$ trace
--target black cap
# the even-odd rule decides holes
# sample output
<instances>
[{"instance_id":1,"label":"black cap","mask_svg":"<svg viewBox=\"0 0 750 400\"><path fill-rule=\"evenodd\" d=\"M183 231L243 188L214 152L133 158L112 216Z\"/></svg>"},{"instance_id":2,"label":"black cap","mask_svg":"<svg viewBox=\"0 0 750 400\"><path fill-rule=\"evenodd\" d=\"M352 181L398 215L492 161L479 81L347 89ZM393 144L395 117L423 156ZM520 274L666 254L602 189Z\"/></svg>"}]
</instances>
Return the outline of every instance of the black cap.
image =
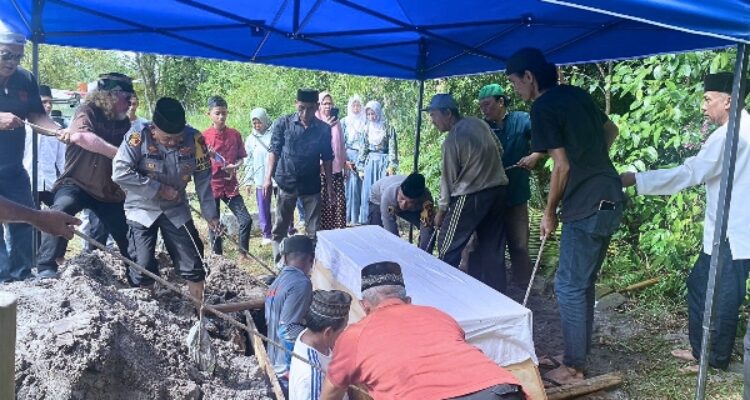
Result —
<instances>
[{"instance_id":1,"label":"black cap","mask_svg":"<svg viewBox=\"0 0 750 400\"><path fill-rule=\"evenodd\" d=\"M97 84L97 90L108 91L118 90L130 93L134 93L134 89L132 83L132 79L126 75L119 73L113 72L100 75Z\"/></svg>"},{"instance_id":2,"label":"black cap","mask_svg":"<svg viewBox=\"0 0 750 400\"><path fill-rule=\"evenodd\" d=\"M548 64L546 58L540 50L536 48L523 48L514 53L506 62L506 75L510 75L516 73L522 73L527 70L532 71L537 71L547 64Z\"/></svg>"},{"instance_id":3,"label":"black cap","mask_svg":"<svg viewBox=\"0 0 750 400\"><path fill-rule=\"evenodd\" d=\"M51 89L49 86L45 85L39 85L39 95L41 96L48 97L52 97L52 94Z\"/></svg>"},{"instance_id":4,"label":"black cap","mask_svg":"<svg viewBox=\"0 0 750 400\"><path fill-rule=\"evenodd\" d=\"M318 100L319 93L317 90L311 89L299 89L297 93L297 101L305 103L318 103L319 99Z\"/></svg>"},{"instance_id":5,"label":"black cap","mask_svg":"<svg viewBox=\"0 0 750 400\"><path fill-rule=\"evenodd\" d=\"M314 254L314 244L312 240L308 237L304 235L295 235L285 239L281 244L280 250L281 254L287 255L291 253L297 252L309 254Z\"/></svg>"},{"instance_id":6,"label":"black cap","mask_svg":"<svg viewBox=\"0 0 750 400\"><path fill-rule=\"evenodd\" d=\"M162 131L168 134L179 134L183 132L186 126L185 111L183 107L178 100L172 98L164 97L158 100L155 107L152 120L154 125L155 125Z\"/></svg>"},{"instance_id":7,"label":"black cap","mask_svg":"<svg viewBox=\"0 0 750 400\"><path fill-rule=\"evenodd\" d=\"M734 80L734 74L730 72L717 72L719 73L709 74L704 78L704 91L707 92L712 91L724 93L732 95ZM750 88L750 81L747 81L745 93L747 93Z\"/></svg>"},{"instance_id":8,"label":"black cap","mask_svg":"<svg viewBox=\"0 0 750 400\"><path fill-rule=\"evenodd\" d=\"M400 186L403 195L411 199L415 199L420 198L424 194L425 190L425 179L423 175L418 173L412 173L406 177Z\"/></svg>"},{"instance_id":9,"label":"black cap","mask_svg":"<svg viewBox=\"0 0 750 400\"><path fill-rule=\"evenodd\" d=\"M363 292L368 289L379 286L390 285L405 286L400 265L394 262L387 262L379 262L367 265L361 270L361 291Z\"/></svg>"},{"instance_id":10,"label":"black cap","mask_svg":"<svg viewBox=\"0 0 750 400\"><path fill-rule=\"evenodd\" d=\"M342 291L336 290L316 290L313 292L312 301L310 307L310 312L322 317L334 320L338 320L346 318L348 316L352 297L348 294Z\"/></svg>"},{"instance_id":11,"label":"black cap","mask_svg":"<svg viewBox=\"0 0 750 400\"><path fill-rule=\"evenodd\" d=\"M219 96L213 96L209 98L207 103L208 105L209 110L215 107L228 107L228 105L226 101L223 97Z\"/></svg>"}]
</instances>

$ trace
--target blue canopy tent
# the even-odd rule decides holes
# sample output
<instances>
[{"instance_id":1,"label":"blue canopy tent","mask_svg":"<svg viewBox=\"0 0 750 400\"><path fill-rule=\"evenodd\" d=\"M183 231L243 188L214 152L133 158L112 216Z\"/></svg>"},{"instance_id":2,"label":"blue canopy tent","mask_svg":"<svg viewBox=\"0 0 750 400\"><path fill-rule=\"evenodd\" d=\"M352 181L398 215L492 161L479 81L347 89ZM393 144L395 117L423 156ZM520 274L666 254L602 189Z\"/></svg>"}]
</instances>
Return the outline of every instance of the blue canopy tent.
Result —
<instances>
[{"instance_id":1,"label":"blue canopy tent","mask_svg":"<svg viewBox=\"0 0 750 400\"><path fill-rule=\"evenodd\" d=\"M423 104L423 80L503 70L508 56L521 47L539 47L552 62L564 64L626 59L664 53L672 53L738 45L735 87L724 168L716 244L726 235L726 222L739 126L737 122L743 101L738 95L747 62L746 44L750 44L750 5L747 0L688 0L678 1L620 0L521 1L443 0L426 1L412 0L218 0L131 0L126 2L97 0L5 0L0 6L0 18L12 30L23 33L34 42L35 67L38 43L231 60L381 77L418 80L421 84L418 108ZM421 115L418 111L414 167L418 164ZM711 283L715 277L719 249L713 252ZM702 371L699 380L705 382L705 359L701 356ZM707 321L711 314L711 298L707 302ZM710 333L706 325L705 344Z\"/></svg>"}]
</instances>

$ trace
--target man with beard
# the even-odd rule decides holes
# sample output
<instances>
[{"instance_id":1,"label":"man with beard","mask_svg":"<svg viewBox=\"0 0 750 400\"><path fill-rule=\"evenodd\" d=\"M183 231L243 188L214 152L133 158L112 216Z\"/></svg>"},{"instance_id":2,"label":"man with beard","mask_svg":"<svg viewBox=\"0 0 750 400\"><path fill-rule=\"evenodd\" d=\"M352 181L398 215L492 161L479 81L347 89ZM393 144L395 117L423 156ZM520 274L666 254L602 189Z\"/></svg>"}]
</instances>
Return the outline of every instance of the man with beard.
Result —
<instances>
[{"instance_id":1,"label":"man with beard","mask_svg":"<svg viewBox=\"0 0 750 400\"><path fill-rule=\"evenodd\" d=\"M39 90L34 76L30 72L18 66L24 55L25 36L3 30L0 23L0 136L3 142L0 148L0 195L11 201L30 208L34 207L29 177L23 166L23 160L26 132L24 128L24 119L54 131L61 128L48 117L40 100ZM31 275L32 235L32 228L29 224L13 223L7 225L9 241L7 247L0 227L0 282L26 279Z\"/></svg>"},{"instance_id":2,"label":"man with beard","mask_svg":"<svg viewBox=\"0 0 750 400\"><path fill-rule=\"evenodd\" d=\"M125 194L119 186L112 181L112 160L131 125L127 115L133 88L131 78L119 73L110 73L99 76L96 89L87 96L85 104L79 107L68 131L63 138L69 145L66 152L65 170L54 186L55 198L52 208L74 215L85 208L95 213L115 240L122 255L127 256L128 242L126 221L123 206ZM57 274L58 265L56 259L64 255L67 243L64 239L47 234L42 236L42 242L38 262L38 276L42 278L53 277Z\"/></svg>"}]
</instances>

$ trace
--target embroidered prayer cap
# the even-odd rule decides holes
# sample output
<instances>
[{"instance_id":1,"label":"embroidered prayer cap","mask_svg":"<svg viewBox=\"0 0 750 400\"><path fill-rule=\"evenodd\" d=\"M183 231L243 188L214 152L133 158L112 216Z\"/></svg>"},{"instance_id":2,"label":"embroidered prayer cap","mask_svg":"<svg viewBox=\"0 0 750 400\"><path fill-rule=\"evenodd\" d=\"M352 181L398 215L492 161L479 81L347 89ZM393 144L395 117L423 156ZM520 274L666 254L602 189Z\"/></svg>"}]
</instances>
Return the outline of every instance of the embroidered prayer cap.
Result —
<instances>
[{"instance_id":1,"label":"embroidered prayer cap","mask_svg":"<svg viewBox=\"0 0 750 400\"><path fill-rule=\"evenodd\" d=\"M296 100L305 103L318 103L319 94L318 90L310 89L298 89Z\"/></svg>"},{"instance_id":2,"label":"embroidered prayer cap","mask_svg":"<svg viewBox=\"0 0 750 400\"><path fill-rule=\"evenodd\" d=\"M280 252L285 255L297 252L308 254L314 254L314 244L312 240L305 235L295 235L285 239L281 244Z\"/></svg>"},{"instance_id":3,"label":"embroidered prayer cap","mask_svg":"<svg viewBox=\"0 0 750 400\"><path fill-rule=\"evenodd\" d=\"M400 265L394 262L384 261L386 262L378 262L370 264L364 267L361 272L361 291L363 292L368 289L379 286L392 285L405 287L404 281Z\"/></svg>"},{"instance_id":4,"label":"embroidered prayer cap","mask_svg":"<svg viewBox=\"0 0 750 400\"><path fill-rule=\"evenodd\" d=\"M115 91L117 90L130 93L134 93L134 89L132 83L132 78L120 73L112 72L100 75L96 84L97 86L97 90L108 91Z\"/></svg>"},{"instance_id":5,"label":"embroidered prayer cap","mask_svg":"<svg viewBox=\"0 0 750 400\"><path fill-rule=\"evenodd\" d=\"M421 197L424 193L425 189L425 179L423 175L418 173L413 173L408 175L405 180L401 183L400 188L403 195L411 199L417 199Z\"/></svg>"},{"instance_id":6,"label":"embroidered prayer cap","mask_svg":"<svg viewBox=\"0 0 750 400\"><path fill-rule=\"evenodd\" d=\"M209 98L207 103L209 110L215 107L228 107L228 105L226 101L223 97L219 96L213 96Z\"/></svg>"},{"instance_id":7,"label":"embroidered prayer cap","mask_svg":"<svg viewBox=\"0 0 750 400\"><path fill-rule=\"evenodd\" d=\"M51 89L49 86L45 85L39 85L39 94L41 98L41 96L48 97L52 97L52 94Z\"/></svg>"},{"instance_id":8,"label":"embroidered prayer cap","mask_svg":"<svg viewBox=\"0 0 750 400\"><path fill-rule=\"evenodd\" d=\"M494 83L485 86L481 88L478 95L478 99L480 100L487 97L504 96L505 94L504 89L498 84Z\"/></svg>"},{"instance_id":9,"label":"embroidered prayer cap","mask_svg":"<svg viewBox=\"0 0 750 400\"><path fill-rule=\"evenodd\" d=\"M704 78L704 91L707 92L712 91L724 93L731 95L733 88L734 78L734 74L730 72L717 72L719 73L709 74ZM750 90L750 81L748 81L746 85L745 94Z\"/></svg>"},{"instance_id":10,"label":"embroidered prayer cap","mask_svg":"<svg viewBox=\"0 0 750 400\"><path fill-rule=\"evenodd\" d=\"M178 100L172 98L164 97L158 100L155 107L152 120L154 125L155 125L162 131L168 134L179 134L183 132L186 126L185 111L183 107Z\"/></svg>"},{"instance_id":11,"label":"embroidered prayer cap","mask_svg":"<svg viewBox=\"0 0 750 400\"><path fill-rule=\"evenodd\" d=\"M313 292L312 301L310 307L310 312L324 318L335 320L345 319L348 316L352 297L348 294L342 291L336 290L316 290Z\"/></svg>"}]
</instances>

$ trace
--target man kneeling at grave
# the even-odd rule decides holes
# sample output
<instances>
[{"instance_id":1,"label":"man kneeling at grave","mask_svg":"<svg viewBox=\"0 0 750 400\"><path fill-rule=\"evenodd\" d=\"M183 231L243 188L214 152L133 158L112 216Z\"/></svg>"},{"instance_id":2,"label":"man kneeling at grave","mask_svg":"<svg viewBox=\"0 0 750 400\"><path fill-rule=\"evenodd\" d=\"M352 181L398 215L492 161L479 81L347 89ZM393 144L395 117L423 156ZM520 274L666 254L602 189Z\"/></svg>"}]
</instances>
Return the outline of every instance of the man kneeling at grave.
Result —
<instances>
[{"instance_id":1,"label":"man kneeling at grave","mask_svg":"<svg viewBox=\"0 0 750 400\"><path fill-rule=\"evenodd\" d=\"M385 177L377 181L372 187L369 199L369 205L368 224L373 225L378 225L398 236L399 232L397 221L397 216L420 228L420 236L419 247L430 254L434 246L434 230L433 226L434 214L433 199L430 191L426 188L424 175L417 173L413 173L407 176L403 175L394 175Z\"/></svg>"},{"instance_id":2,"label":"man kneeling at grave","mask_svg":"<svg viewBox=\"0 0 750 400\"><path fill-rule=\"evenodd\" d=\"M211 229L220 234L221 229L210 186L210 167L201 133L186 125L184 108L177 100L165 97L157 101L153 115L153 123L145 126L140 132L132 132L120 146L113 160L112 180L126 192L124 207L129 229L129 252L132 260L159 276L158 263L154 255L158 232L160 232L178 275L186 280L191 296L201 299L203 295L205 272L202 261L203 245L193 222L185 188L189 181L194 179L203 217L207 220ZM133 285L153 288L154 280L134 269L129 269L129 279Z\"/></svg>"},{"instance_id":3,"label":"man kneeling at grave","mask_svg":"<svg viewBox=\"0 0 750 400\"><path fill-rule=\"evenodd\" d=\"M305 318L307 328L300 334L294 346L294 353L308 360L308 364L296 357L292 358L289 376L289 400L319 400L323 381L329 365L334 344L347 325L350 306L352 298L349 294L336 290L316 290L313 294L311 306Z\"/></svg>"},{"instance_id":4,"label":"man kneeling at grave","mask_svg":"<svg viewBox=\"0 0 750 400\"><path fill-rule=\"evenodd\" d=\"M321 399L342 400L349 385L362 385L374 399L421 400L425 399L518 400L530 399L516 379L475 347L465 341L464 331L452 317L434 307L411 305L411 298L407 296L400 266L393 262L377 262L364 267L361 273L361 303L367 315L363 320L350 326L338 339L323 387Z\"/></svg>"}]
</instances>

